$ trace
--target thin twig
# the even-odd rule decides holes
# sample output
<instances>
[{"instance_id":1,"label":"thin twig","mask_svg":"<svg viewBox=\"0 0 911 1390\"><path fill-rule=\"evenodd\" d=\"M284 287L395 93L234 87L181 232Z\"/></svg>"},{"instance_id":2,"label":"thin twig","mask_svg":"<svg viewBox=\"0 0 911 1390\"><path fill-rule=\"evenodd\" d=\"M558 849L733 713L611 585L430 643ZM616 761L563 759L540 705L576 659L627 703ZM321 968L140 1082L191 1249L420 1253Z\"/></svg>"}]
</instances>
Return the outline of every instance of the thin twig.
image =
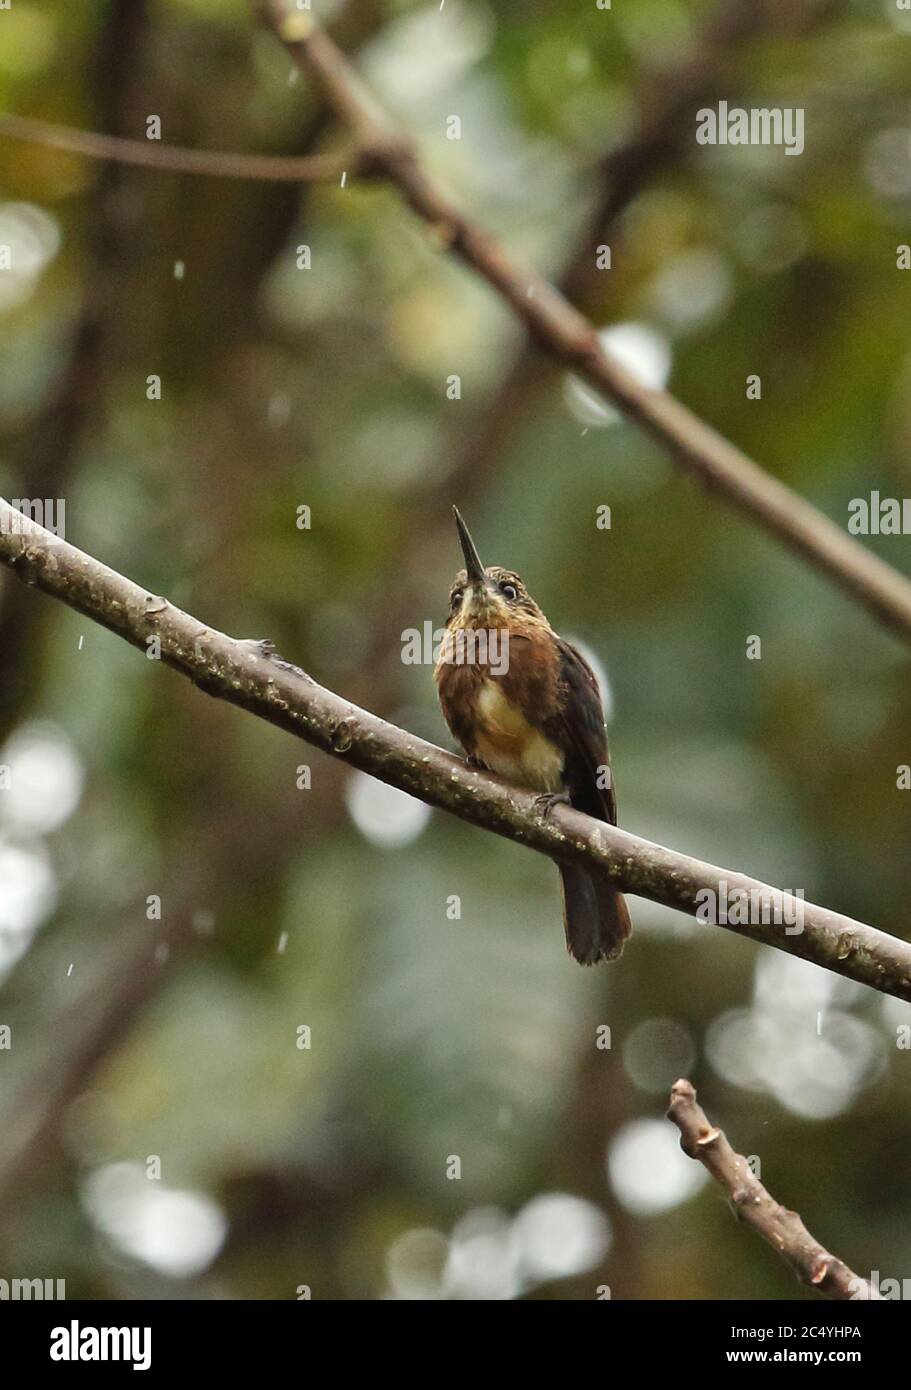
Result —
<instances>
[{"instance_id":1,"label":"thin twig","mask_svg":"<svg viewBox=\"0 0 911 1390\"><path fill-rule=\"evenodd\" d=\"M315 155L292 157L194 150L74 129L34 118L0 113L0 136L42 145L90 158L168 171L235 179L281 182L337 182L345 171L352 178L363 169L363 159L356 151L344 157Z\"/></svg>"},{"instance_id":2,"label":"thin twig","mask_svg":"<svg viewBox=\"0 0 911 1390\"><path fill-rule=\"evenodd\" d=\"M739 873L690 858L561 806L542 817L533 794L510 786L346 701L274 655L263 643L237 640L209 627L58 538L0 499L0 559L25 583L43 590L185 675L205 692L241 707L419 799L555 859L592 863L623 889L697 916L709 894L718 903L724 895L750 905L747 922L722 920L719 924L738 934L778 948L878 990L911 1001L911 944Z\"/></svg>"},{"instance_id":3,"label":"thin twig","mask_svg":"<svg viewBox=\"0 0 911 1390\"><path fill-rule=\"evenodd\" d=\"M308 13L288 10L285 0L252 0L255 8L284 44L295 63L318 80L337 116L350 126L373 171L384 175L396 186L407 203L433 230L435 238L486 280L522 320L543 349L582 378L670 450L676 460L710 486L722 492L786 546L790 547L906 640L911 639L911 581L869 551L804 498L772 476L668 393L646 388L602 347L595 328L546 280L518 263L501 243L455 207L426 174L408 137L381 111L354 68Z\"/></svg>"},{"instance_id":4,"label":"thin twig","mask_svg":"<svg viewBox=\"0 0 911 1390\"><path fill-rule=\"evenodd\" d=\"M672 1087L668 1116L681 1132L681 1147L688 1156L701 1162L728 1194L738 1218L750 1226L781 1255L800 1281L827 1297L836 1300L866 1301L879 1299L879 1293L868 1281L855 1274L845 1263L827 1251L807 1230L798 1214L785 1208L772 1197L754 1173L745 1157L735 1152L723 1132L711 1125L697 1100L696 1091L689 1079L680 1079Z\"/></svg>"}]
</instances>

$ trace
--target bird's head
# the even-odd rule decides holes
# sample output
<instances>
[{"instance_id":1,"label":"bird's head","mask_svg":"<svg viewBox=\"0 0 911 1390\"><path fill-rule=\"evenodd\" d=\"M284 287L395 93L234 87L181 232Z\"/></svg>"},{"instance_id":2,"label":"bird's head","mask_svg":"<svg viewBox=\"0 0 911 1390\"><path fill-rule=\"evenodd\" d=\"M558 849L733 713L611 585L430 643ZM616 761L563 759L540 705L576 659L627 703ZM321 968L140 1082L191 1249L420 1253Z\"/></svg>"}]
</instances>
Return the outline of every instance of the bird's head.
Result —
<instances>
[{"instance_id":1,"label":"bird's head","mask_svg":"<svg viewBox=\"0 0 911 1390\"><path fill-rule=\"evenodd\" d=\"M447 628L496 628L509 627L528 618L546 622L520 576L514 572L498 566L483 567L467 526L454 506L455 519L466 567L457 573L450 588Z\"/></svg>"}]
</instances>

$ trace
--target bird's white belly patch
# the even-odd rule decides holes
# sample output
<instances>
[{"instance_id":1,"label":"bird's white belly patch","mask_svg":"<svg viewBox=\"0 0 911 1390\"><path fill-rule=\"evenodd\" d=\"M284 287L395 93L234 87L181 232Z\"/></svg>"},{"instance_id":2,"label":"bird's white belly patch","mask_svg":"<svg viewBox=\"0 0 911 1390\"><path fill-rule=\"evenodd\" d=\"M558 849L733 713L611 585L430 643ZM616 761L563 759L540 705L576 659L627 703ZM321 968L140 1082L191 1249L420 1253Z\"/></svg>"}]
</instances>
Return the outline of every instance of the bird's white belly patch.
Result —
<instances>
[{"instance_id":1,"label":"bird's white belly patch","mask_svg":"<svg viewBox=\"0 0 911 1390\"><path fill-rule=\"evenodd\" d=\"M477 754L486 765L505 779L541 792L555 792L561 790L564 760L561 750L528 722L520 711L506 700L499 682L487 679L482 685L477 699L475 740Z\"/></svg>"}]
</instances>

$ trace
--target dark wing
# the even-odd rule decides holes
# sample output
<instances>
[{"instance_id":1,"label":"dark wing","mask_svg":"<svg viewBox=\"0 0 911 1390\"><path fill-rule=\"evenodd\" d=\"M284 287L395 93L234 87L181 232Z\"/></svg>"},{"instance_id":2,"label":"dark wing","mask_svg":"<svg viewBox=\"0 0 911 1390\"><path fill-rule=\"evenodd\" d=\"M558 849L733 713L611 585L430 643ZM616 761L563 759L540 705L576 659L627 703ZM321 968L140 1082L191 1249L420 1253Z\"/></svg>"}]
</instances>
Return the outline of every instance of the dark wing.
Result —
<instances>
[{"instance_id":1,"label":"dark wing","mask_svg":"<svg viewBox=\"0 0 911 1390\"><path fill-rule=\"evenodd\" d=\"M558 638L561 668L562 709L547 722L551 727L551 735L566 751L565 777L573 806L590 815L617 825L617 804L612 776L607 787L598 786L599 780L604 781L604 770L610 768L607 738L604 722L602 698L595 675L581 654L568 642Z\"/></svg>"}]
</instances>

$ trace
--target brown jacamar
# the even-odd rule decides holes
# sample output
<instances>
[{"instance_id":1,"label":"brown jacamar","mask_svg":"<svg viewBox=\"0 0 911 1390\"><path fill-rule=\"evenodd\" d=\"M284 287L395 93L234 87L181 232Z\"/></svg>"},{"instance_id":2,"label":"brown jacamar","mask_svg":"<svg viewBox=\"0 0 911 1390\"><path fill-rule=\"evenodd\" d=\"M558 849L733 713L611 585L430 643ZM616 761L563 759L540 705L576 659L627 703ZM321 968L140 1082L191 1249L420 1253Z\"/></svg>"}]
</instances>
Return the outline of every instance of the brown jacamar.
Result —
<instances>
[{"instance_id":1,"label":"brown jacamar","mask_svg":"<svg viewBox=\"0 0 911 1390\"><path fill-rule=\"evenodd\" d=\"M578 650L556 634L517 574L497 566L484 568L463 519L453 508L466 567L457 574L449 592L450 609L435 675L442 711L451 731L473 763L486 767L513 784L537 790L545 814L554 801L566 801L576 809L611 824L617 824L617 804L611 776L602 701L596 677ZM610 882L579 863L560 863L567 949L583 965L618 956L632 928L624 897Z\"/></svg>"}]
</instances>

